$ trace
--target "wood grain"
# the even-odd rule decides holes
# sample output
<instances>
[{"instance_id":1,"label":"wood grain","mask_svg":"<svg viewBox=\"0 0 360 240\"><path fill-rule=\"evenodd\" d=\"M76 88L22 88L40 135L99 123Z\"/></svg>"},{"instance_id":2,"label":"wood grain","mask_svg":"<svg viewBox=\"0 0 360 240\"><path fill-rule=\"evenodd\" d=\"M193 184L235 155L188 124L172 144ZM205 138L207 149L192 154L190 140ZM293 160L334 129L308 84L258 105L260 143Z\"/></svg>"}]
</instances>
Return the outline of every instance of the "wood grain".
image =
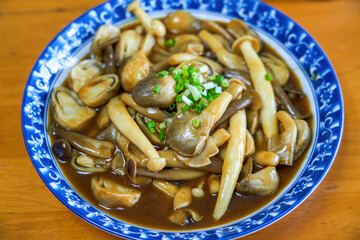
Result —
<instances>
[{"instance_id":1,"label":"wood grain","mask_svg":"<svg viewBox=\"0 0 360 240\"><path fill-rule=\"evenodd\" d=\"M117 238L94 227L83 221L61 204L47 188L37 174L27 154L21 131L21 107L23 91L31 69L42 51L55 35L74 19L89 9L101 3L99 0L78 1L68 0L59 1L53 0L38 0L34 1L20 0L1 0L0 5L0 105L1 112L0 125L0 215L0 239L12 240L23 239L100 239L104 240ZM269 0L265 2L280 10L301 25L316 39L328 56L334 67L340 80L345 102L345 126L342 143L334 164L325 179L310 197L301 205L287 216L268 227L244 238L245 239L336 239L360 239L360 156L359 152L360 138L360 60L360 0L314 1Z\"/></svg>"}]
</instances>

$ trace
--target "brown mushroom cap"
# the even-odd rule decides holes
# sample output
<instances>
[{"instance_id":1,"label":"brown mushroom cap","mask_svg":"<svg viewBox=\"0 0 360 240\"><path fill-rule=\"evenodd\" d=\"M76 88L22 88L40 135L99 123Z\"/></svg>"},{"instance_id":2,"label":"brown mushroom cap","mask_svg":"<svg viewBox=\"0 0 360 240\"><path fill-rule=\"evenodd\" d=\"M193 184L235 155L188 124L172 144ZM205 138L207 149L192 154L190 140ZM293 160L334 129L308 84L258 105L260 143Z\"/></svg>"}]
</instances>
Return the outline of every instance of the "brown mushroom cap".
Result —
<instances>
[{"instance_id":1,"label":"brown mushroom cap","mask_svg":"<svg viewBox=\"0 0 360 240\"><path fill-rule=\"evenodd\" d=\"M198 20L188 13L184 11L176 11L172 13L171 13L165 18L164 23L167 29L168 30L172 33L176 34L191 33L196 33L200 30L201 26L200 25L200 21Z\"/></svg>"}]
</instances>

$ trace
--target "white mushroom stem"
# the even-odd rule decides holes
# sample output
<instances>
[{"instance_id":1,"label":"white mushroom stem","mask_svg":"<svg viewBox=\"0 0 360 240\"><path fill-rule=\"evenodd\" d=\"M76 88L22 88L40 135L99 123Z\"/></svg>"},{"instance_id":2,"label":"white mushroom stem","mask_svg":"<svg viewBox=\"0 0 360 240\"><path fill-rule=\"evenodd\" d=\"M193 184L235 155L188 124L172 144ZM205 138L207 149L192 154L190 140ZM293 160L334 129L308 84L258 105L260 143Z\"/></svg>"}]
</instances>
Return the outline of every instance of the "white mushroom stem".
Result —
<instances>
[{"instance_id":1,"label":"white mushroom stem","mask_svg":"<svg viewBox=\"0 0 360 240\"><path fill-rule=\"evenodd\" d=\"M229 131L232 137L229 139L224 161L219 191L213 215L216 220L220 219L224 215L226 211L233 194L240 172L243 163L246 145L246 115L245 110L241 110L234 114L230 119L229 124L230 124Z\"/></svg>"},{"instance_id":2,"label":"white mushroom stem","mask_svg":"<svg viewBox=\"0 0 360 240\"><path fill-rule=\"evenodd\" d=\"M160 37L158 38L164 37L166 33L166 29L164 24L160 21L151 19L145 11L141 9L139 1L133 1L128 7L126 11L131 12L138 18L142 25L148 33L152 34L156 37Z\"/></svg>"},{"instance_id":3,"label":"white mushroom stem","mask_svg":"<svg viewBox=\"0 0 360 240\"><path fill-rule=\"evenodd\" d=\"M144 134L128 112L125 104L121 100L119 96L110 100L108 107L108 111L110 118L118 130L127 138L141 150L149 159L147 166L149 170L154 171L160 171L165 167L166 161L165 159L160 157L159 154Z\"/></svg>"},{"instance_id":4,"label":"white mushroom stem","mask_svg":"<svg viewBox=\"0 0 360 240\"><path fill-rule=\"evenodd\" d=\"M247 71L247 70L244 59L240 56L229 52L225 49L223 45L219 40L219 39L205 30L202 30L199 34L199 36L209 47L216 55L219 61L228 68L240 70Z\"/></svg>"},{"instance_id":5,"label":"white mushroom stem","mask_svg":"<svg viewBox=\"0 0 360 240\"><path fill-rule=\"evenodd\" d=\"M259 43L256 39L249 36L245 36L238 39L233 45L233 52L236 52L236 50L240 49L243 56L249 69L251 78L255 89L259 94L261 98L262 102L262 107L260 108L261 120L262 125L265 135L268 139L274 134L278 134L278 124L276 116L276 105L274 93L271 83L265 79L266 71L264 66L254 47L257 48L259 47Z\"/></svg>"},{"instance_id":6,"label":"white mushroom stem","mask_svg":"<svg viewBox=\"0 0 360 240\"><path fill-rule=\"evenodd\" d=\"M147 56L149 55L152 49L156 42L156 40L152 34L148 33L145 37L142 43L141 47L141 51Z\"/></svg>"},{"instance_id":7,"label":"white mushroom stem","mask_svg":"<svg viewBox=\"0 0 360 240\"><path fill-rule=\"evenodd\" d=\"M211 60L207 58L195 55L188 53L175 53L177 54L173 54L168 60L168 63L171 65L178 65L186 61L189 61L194 60L202 62L210 66L213 72L212 73L212 74L216 74L221 72L222 70L222 66L214 61Z\"/></svg>"}]
</instances>

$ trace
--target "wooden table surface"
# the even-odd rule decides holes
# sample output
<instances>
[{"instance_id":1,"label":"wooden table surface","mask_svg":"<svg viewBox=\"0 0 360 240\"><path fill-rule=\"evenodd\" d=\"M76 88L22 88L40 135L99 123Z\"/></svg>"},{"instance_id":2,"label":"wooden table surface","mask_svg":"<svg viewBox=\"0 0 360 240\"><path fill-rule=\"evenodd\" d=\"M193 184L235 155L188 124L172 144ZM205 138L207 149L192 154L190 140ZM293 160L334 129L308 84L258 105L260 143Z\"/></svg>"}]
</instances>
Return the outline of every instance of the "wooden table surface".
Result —
<instances>
[{"instance_id":1,"label":"wooden table surface","mask_svg":"<svg viewBox=\"0 0 360 240\"><path fill-rule=\"evenodd\" d=\"M79 218L59 202L47 188L38 175L29 158L23 141L21 126L21 107L23 91L30 72L37 58L54 36L74 19L89 9L101 3L101 0L89 0L85 1L67 0L60 1L54 0L0 0L0 107L1 111L0 128L0 239L87 239L115 239L117 238L92 226ZM335 68L341 84L345 102L345 127L341 146L333 166L324 180L311 196L302 204L287 216L272 225L243 239L265 239L274 238L278 240L287 239L360 239L360 102L360 0L315 1L267 0L266 2L285 13L302 26L315 38L326 53Z\"/></svg>"}]
</instances>

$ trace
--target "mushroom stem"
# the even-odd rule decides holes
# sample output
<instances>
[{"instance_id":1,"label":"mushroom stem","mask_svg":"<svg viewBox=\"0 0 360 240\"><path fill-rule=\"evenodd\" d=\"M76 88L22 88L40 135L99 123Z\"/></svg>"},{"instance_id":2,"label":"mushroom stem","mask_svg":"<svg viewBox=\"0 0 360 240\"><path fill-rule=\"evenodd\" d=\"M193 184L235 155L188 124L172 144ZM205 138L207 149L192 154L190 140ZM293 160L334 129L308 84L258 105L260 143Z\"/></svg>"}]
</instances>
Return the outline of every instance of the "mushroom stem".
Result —
<instances>
[{"instance_id":1,"label":"mushroom stem","mask_svg":"<svg viewBox=\"0 0 360 240\"><path fill-rule=\"evenodd\" d=\"M254 38L249 36L245 36L236 40L232 47L234 52L240 50L245 59L247 65L249 69L252 81L255 89L259 94L261 98L262 102L262 107L260 108L261 120L262 126L265 134L268 139L274 134L278 134L278 124L276 116L276 105L275 98L272 86L270 82L266 81L265 77L266 73L266 70L261 60L256 51L259 47L259 42Z\"/></svg>"},{"instance_id":2,"label":"mushroom stem","mask_svg":"<svg viewBox=\"0 0 360 240\"><path fill-rule=\"evenodd\" d=\"M171 181L176 181L191 180L196 179L206 174L206 172L184 169L167 169L157 172L153 172L148 170L144 168L137 168L137 175L160 179Z\"/></svg>"},{"instance_id":3,"label":"mushroom stem","mask_svg":"<svg viewBox=\"0 0 360 240\"><path fill-rule=\"evenodd\" d=\"M135 102L132 97L128 93L124 93L120 95L120 98L122 102L136 110L136 111L149 118L158 122L164 122L166 118L169 118L169 116L162 111L156 108L146 108L142 107L135 103Z\"/></svg>"},{"instance_id":4,"label":"mushroom stem","mask_svg":"<svg viewBox=\"0 0 360 240\"><path fill-rule=\"evenodd\" d=\"M229 131L232 137L229 139L224 161L219 191L213 215L216 220L220 219L225 213L234 191L236 184L238 178L242 167L245 152L246 142L246 115L245 110L241 110L234 114L230 119L230 123Z\"/></svg>"},{"instance_id":5,"label":"mushroom stem","mask_svg":"<svg viewBox=\"0 0 360 240\"><path fill-rule=\"evenodd\" d=\"M146 155L149 159L147 166L149 170L154 171L158 171L162 170L165 166L166 162L164 158L161 158L156 150L127 111L125 104L121 100L119 96L110 100L108 107L108 110L110 118L118 130L134 144Z\"/></svg>"},{"instance_id":6,"label":"mushroom stem","mask_svg":"<svg viewBox=\"0 0 360 240\"><path fill-rule=\"evenodd\" d=\"M202 30L199 34L199 36L209 47L216 55L218 59L221 63L227 67L232 69L236 69L240 70L247 71L247 70L244 59L240 56L229 52L225 49L223 45L216 37L205 30Z\"/></svg>"}]
</instances>

